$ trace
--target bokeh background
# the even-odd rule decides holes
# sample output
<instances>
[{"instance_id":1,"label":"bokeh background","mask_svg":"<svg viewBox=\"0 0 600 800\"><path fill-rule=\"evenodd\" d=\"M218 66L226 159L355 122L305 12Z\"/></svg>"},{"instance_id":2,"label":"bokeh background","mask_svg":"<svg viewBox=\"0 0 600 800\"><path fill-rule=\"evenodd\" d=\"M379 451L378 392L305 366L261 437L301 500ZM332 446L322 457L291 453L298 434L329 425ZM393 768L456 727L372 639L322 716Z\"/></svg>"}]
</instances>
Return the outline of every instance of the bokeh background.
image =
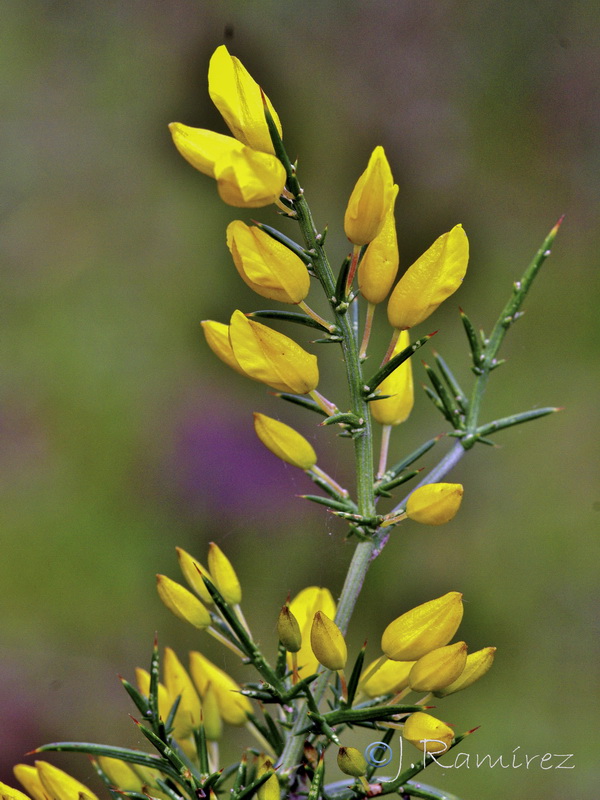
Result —
<instances>
[{"instance_id":1,"label":"bokeh background","mask_svg":"<svg viewBox=\"0 0 600 800\"><path fill-rule=\"evenodd\" d=\"M340 231L346 199L376 143L384 145L400 188L397 215L402 262L406 267L441 233L461 221L470 236L472 257L466 284L433 318L437 348L468 383L467 350L456 310L460 303L488 331L518 276L560 214L567 216L550 258L502 352L509 362L492 377L484 418L544 405L565 406L560 414L497 435L499 449L476 448L452 473L467 488L461 514L442 530L406 524L373 567L348 637L353 649L369 638L374 656L383 626L406 608L455 588L468 600L461 634L473 648L497 644L498 662L483 683L445 701L441 715L460 729L482 728L461 750L491 755L573 753L574 769L431 769L425 779L476 800L504 797L586 800L597 797L598 605L597 361L600 9L592 0L532 0L520 3L462 0L327 0L316 2L149 0L3 0L0 35L1 187L0 249L2 284L0 647L0 779L13 783L10 766L45 741L82 740L141 745L127 713L133 710L116 676L147 665L154 631L181 654L196 646L244 678L216 647L163 609L154 591L155 572L178 576L174 547L179 544L204 560L208 541L217 540L235 563L244 585L246 614L267 650L273 647L276 612L287 594L314 582L339 592L353 547L343 542L343 528L296 497L311 487L304 475L276 461L254 438L250 413L256 409L293 423L316 443L324 468L347 477L348 443L316 430L313 419L231 372L210 354L199 331L201 318L227 320L233 307L266 307L239 280L225 246L224 226L235 217L278 223L271 209L242 214L220 204L213 182L191 169L173 149L166 126L171 120L226 131L206 92L209 55L224 40L267 90L282 118L288 150L299 157L300 174L319 225L329 224L331 258L338 264L349 248ZM392 458L446 428L436 411L420 394L413 417L395 437ZM97 787L86 758L57 755L50 759ZM338 400L341 372L332 349L324 391ZM374 347L383 350L389 335L382 316ZM233 757L243 738L235 734L226 746Z\"/></svg>"}]
</instances>

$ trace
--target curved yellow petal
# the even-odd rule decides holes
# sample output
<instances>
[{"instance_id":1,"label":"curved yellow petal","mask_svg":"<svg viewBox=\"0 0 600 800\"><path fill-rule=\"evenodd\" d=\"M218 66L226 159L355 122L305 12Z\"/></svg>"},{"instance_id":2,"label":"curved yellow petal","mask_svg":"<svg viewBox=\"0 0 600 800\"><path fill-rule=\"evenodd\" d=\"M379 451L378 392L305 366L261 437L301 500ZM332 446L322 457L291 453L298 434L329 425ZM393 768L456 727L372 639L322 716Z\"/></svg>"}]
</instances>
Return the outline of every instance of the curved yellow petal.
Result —
<instances>
[{"instance_id":1,"label":"curved yellow petal","mask_svg":"<svg viewBox=\"0 0 600 800\"><path fill-rule=\"evenodd\" d=\"M316 357L306 351L288 337L262 324L249 319L240 311L235 311L231 318L229 330L230 343L237 362L249 377L267 384L276 390L298 394L305 394L315 389L318 384L319 375Z\"/></svg>"},{"instance_id":2,"label":"curved yellow petal","mask_svg":"<svg viewBox=\"0 0 600 800\"><path fill-rule=\"evenodd\" d=\"M254 425L256 434L263 444L277 457L290 464L304 470L311 469L316 463L317 459L316 454L311 444L298 432L286 424L260 413L254 413Z\"/></svg>"},{"instance_id":3,"label":"curved yellow petal","mask_svg":"<svg viewBox=\"0 0 600 800\"><path fill-rule=\"evenodd\" d=\"M254 149L273 154L274 150L266 121L260 87L237 58L230 55L225 45L221 45L215 51L210 59L208 75L208 88L211 99L220 112L233 135L240 141ZM282 131L278 115L267 97L262 93L281 137Z\"/></svg>"},{"instance_id":4,"label":"curved yellow petal","mask_svg":"<svg viewBox=\"0 0 600 800\"><path fill-rule=\"evenodd\" d=\"M387 377L381 383L378 387L378 392L385 397L379 400L375 400L369 405L373 418L382 425L398 425L405 421L411 413L414 403L414 387L413 380L412 359L408 358ZM395 346L392 357L410 345L408 331L402 331Z\"/></svg>"},{"instance_id":5,"label":"curved yellow petal","mask_svg":"<svg viewBox=\"0 0 600 800\"><path fill-rule=\"evenodd\" d=\"M392 327L401 330L408 329L425 320L442 302L459 288L467 269L469 254L469 245L467 237L461 225L456 225L452 230L439 237L434 243L403 275L392 292L388 305L388 318Z\"/></svg>"}]
</instances>

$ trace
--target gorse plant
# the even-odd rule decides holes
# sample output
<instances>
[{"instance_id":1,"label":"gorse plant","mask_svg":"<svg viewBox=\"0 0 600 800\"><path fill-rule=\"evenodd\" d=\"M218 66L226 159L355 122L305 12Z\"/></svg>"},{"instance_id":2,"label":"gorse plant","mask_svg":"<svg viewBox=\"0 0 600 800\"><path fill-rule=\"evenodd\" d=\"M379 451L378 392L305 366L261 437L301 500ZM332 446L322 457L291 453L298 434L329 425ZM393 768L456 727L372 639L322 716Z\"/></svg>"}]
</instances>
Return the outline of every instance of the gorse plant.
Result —
<instances>
[{"instance_id":1,"label":"gorse plant","mask_svg":"<svg viewBox=\"0 0 600 800\"><path fill-rule=\"evenodd\" d=\"M299 413L317 415L321 426L334 426L354 452L356 485L346 488L320 468L314 446L289 425L258 412L253 417L258 439L278 458L306 472L317 488L307 499L346 521L355 548L337 604L328 588L309 586L271 615L279 639L267 654L258 644L242 612L242 588L233 566L217 544L211 543L206 566L178 547L179 563L188 588L166 576L158 575L159 597L174 614L217 639L255 671L242 686L198 651L190 652L188 669L169 647L160 660L156 642L149 671L138 669L135 683L122 682L138 711L136 724L156 752L87 743L54 742L35 751L75 751L92 754L96 770L112 797L194 800L207 796L267 800L298 796L333 800L390 793L441 800L452 796L412 779L472 731L457 736L450 726L428 712L428 701L468 688L491 668L496 648L489 646L470 654L465 641L452 642L463 616L462 593L453 590L405 611L394 620L385 619L380 656L365 665L365 648L349 654L344 637L370 564L383 550L394 528L408 518L423 525L444 525L459 511L464 487L441 481L465 453L500 430L551 413L556 408L541 408L485 422L480 419L481 403L491 372L499 366L498 350L554 240L559 225L554 227L511 294L489 336L479 332L461 310L461 317L470 346L473 387L463 391L446 361L434 352L426 393L448 423L453 445L405 499L393 498L401 486L417 477L420 457L437 445L441 437L430 439L390 467L387 457L391 431L408 419L414 402L411 356L428 342L432 333L411 339L411 332L459 288L468 268L469 243L461 224L442 234L396 282L399 258L393 209L398 191L382 146L377 146L349 198L343 228L353 247L336 275L325 250L325 234L316 228L295 167L285 151L279 117L269 100L238 60L221 45L210 58L209 92L233 136L173 123L170 127L177 150L197 169L215 179L221 200L241 210L276 204L282 215L283 232L260 222L231 221L227 229L227 244L240 277L261 297L296 308L233 313L229 322L203 321L206 342L218 357L239 373L271 387L281 399L297 405ZM45 761L16 766L15 774L33 800L76 800L95 797L89 789ZM319 393L319 366L333 349L341 348L350 405ZM393 335L379 367L365 369L374 311L388 296L387 315ZM423 752L419 760L393 778L380 774L385 752L397 734ZM218 746L228 726L246 726L250 742L233 764L221 765ZM320 358L263 321L306 326L318 333L313 345ZM353 727L372 729L376 746L364 754L353 746ZM324 293L328 313L322 318L305 302L315 283ZM0 784L2 799L23 800L22 792ZM374 453L374 428L378 425L380 452ZM290 228L299 225L298 242Z\"/></svg>"}]
</instances>

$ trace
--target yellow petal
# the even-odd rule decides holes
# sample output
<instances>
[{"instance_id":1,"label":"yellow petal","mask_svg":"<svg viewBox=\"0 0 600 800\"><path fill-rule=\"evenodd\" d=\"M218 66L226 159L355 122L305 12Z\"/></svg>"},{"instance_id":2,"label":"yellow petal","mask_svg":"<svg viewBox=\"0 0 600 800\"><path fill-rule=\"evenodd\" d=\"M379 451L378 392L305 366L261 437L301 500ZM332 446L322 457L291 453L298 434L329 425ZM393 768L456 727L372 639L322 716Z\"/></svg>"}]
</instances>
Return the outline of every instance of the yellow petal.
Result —
<instances>
[{"instance_id":1,"label":"yellow petal","mask_svg":"<svg viewBox=\"0 0 600 800\"><path fill-rule=\"evenodd\" d=\"M210 615L199 599L184 587L166 576L158 574L157 579L157 588L159 596L166 607L178 617L200 629L204 629L210 626L211 622Z\"/></svg>"},{"instance_id":2,"label":"yellow petal","mask_svg":"<svg viewBox=\"0 0 600 800\"><path fill-rule=\"evenodd\" d=\"M411 519L422 524L433 525L442 525L451 520L457 513L461 504L464 492L462 484L436 483L423 486L415 490L408 499L406 509L407 516Z\"/></svg>"},{"instance_id":3,"label":"yellow petal","mask_svg":"<svg viewBox=\"0 0 600 800\"><path fill-rule=\"evenodd\" d=\"M158 705L159 715L164 722L167 719L172 705L167 689L160 681L158 684ZM147 697L149 696L151 679L150 673L146 670L138 667L135 669L136 681L139 691Z\"/></svg>"},{"instance_id":4,"label":"yellow petal","mask_svg":"<svg viewBox=\"0 0 600 800\"><path fill-rule=\"evenodd\" d=\"M237 58L230 55L226 47L222 44L215 51L210 61L208 75L208 84L210 97L220 112L233 135L240 141L254 149L269 153L275 153L266 122L260 87ZM271 103L265 95L265 100L281 137L282 133L280 121Z\"/></svg>"},{"instance_id":5,"label":"yellow petal","mask_svg":"<svg viewBox=\"0 0 600 800\"><path fill-rule=\"evenodd\" d=\"M211 741L216 741L220 739L222 735L222 720L216 692L209 682L202 697L203 722L206 738Z\"/></svg>"},{"instance_id":6,"label":"yellow petal","mask_svg":"<svg viewBox=\"0 0 600 800\"><path fill-rule=\"evenodd\" d=\"M280 788L278 779L276 774L273 774L258 788L257 793L258 800L280 800ZM264 756L259 757L257 773L257 778L274 769L274 766L270 759Z\"/></svg>"},{"instance_id":7,"label":"yellow petal","mask_svg":"<svg viewBox=\"0 0 600 800\"><path fill-rule=\"evenodd\" d=\"M466 272L469 254L469 245L467 237L461 225L456 225L451 231L440 236L434 243L403 275L393 291L388 304L388 320L394 328L402 330L410 328L425 320L442 302L459 288Z\"/></svg>"},{"instance_id":8,"label":"yellow petal","mask_svg":"<svg viewBox=\"0 0 600 800\"><path fill-rule=\"evenodd\" d=\"M277 457L290 464L304 470L310 470L316 463L317 459L315 451L309 442L300 434L288 425L260 413L254 413L254 425L256 434L263 444Z\"/></svg>"},{"instance_id":9,"label":"yellow petal","mask_svg":"<svg viewBox=\"0 0 600 800\"><path fill-rule=\"evenodd\" d=\"M206 693L208 685L211 685L216 696L221 716L226 723L236 726L246 725L247 720L247 714L252 712L252 706L248 698L241 694L239 685L226 673L211 662L207 658L197 651L191 651L190 656L190 673L198 690L203 697Z\"/></svg>"},{"instance_id":10,"label":"yellow petal","mask_svg":"<svg viewBox=\"0 0 600 800\"><path fill-rule=\"evenodd\" d=\"M360 690L370 698L388 694L396 694L408 686L410 672L413 666L417 662L411 661L396 661L388 660L373 673L366 682L360 684ZM363 675L368 675L375 665L381 659L377 658L364 671Z\"/></svg>"},{"instance_id":11,"label":"yellow petal","mask_svg":"<svg viewBox=\"0 0 600 800\"><path fill-rule=\"evenodd\" d=\"M195 559L188 553L180 547L176 547L177 554L180 568L185 579L188 584L199 596L203 603L209 604L214 602L202 578L203 574L212 580L210 573Z\"/></svg>"},{"instance_id":12,"label":"yellow petal","mask_svg":"<svg viewBox=\"0 0 600 800\"><path fill-rule=\"evenodd\" d=\"M214 584L228 604L237 605L241 602L242 596L241 586L234 569L231 563L220 548L215 543L211 542L209 546L208 563L211 576Z\"/></svg>"},{"instance_id":13,"label":"yellow petal","mask_svg":"<svg viewBox=\"0 0 600 800\"><path fill-rule=\"evenodd\" d=\"M240 220L231 222L227 229L227 243L239 274L248 286L263 297L285 303L296 304L305 299L310 289L310 279L306 266L297 255L288 248L255 226L250 227Z\"/></svg>"},{"instance_id":14,"label":"yellow petal","mask_svg":"<svg viewBox=\"0 0 600 800\"><path fill-rule=\"evenodd\" d=\"M234 207L249 208L262 207L276 202L283 191L286 180L285 168L275 156L242 146L242 151L233 150L215 163L214 172L220 197L226 203Z\"/></svg>"},{"instance_id":15,"label":"yellow petal","mask_svg":"<svg viewBox=\"0 0 600 800\"><path fill-rule=\"evenodd\" d=\"M398 367L386 378L382 381L378 388L378 392L382 395L389 395L379 400L373 401L370 405L373 418L382 425L398 425L405 421L411 413L414 403L414 394L412 361L410 357ZM392 357L410 345L408 331L402 331L395 346Z\"/></svg>"},{"instance_id":16,"label":"yellow petal","mask_svg":"<svg viewBox=\"0 0 600 800\"><path fill-rule=\"evenodd\" d=\"M312 625L310 638L312 651L320 664L331 670L340 670L345 667L347 659L347 648L343 635L335 623L321 611L317 611L314 616Z\"/></svg>"},{"instance_id":17,"label":"yellow petal","mask_svg":"<svg viewBox=\"0 0 600 800\"><path fill-rule=\"evenodd\" d=\"M243 145L232 137L217 133L210 130L192 127L176 122L169 125L174 144L180 153L194 168L215 179L215 163L223 158L230 157L233 152L239 152L243 149Z\"/></svg>"},{"instance_id":18,"label":"yellow petal","mask_svg":"<svg viewBox=\"0 0 600 800\"><path fill-rule=\"evenodd\" d=\"M440 597L417 606L397 618L387 626L382 637L381 648L387 657L395 661L409 661L416 660L432 650L447 644L457 630L463 615L462 594L458 592L450 592Z\"/></svg>"},{"instance_id":19,"label":"yellow petal","mask_svg":"<svg viewBox=\"0 0 600 800\"><path fill-rule=\"evenodd\" d=\"M37 770L34 766L23 764L17 764L13 769L14 774L17 779L30 795L33 800L48 800L47 794L42 784Z\"/></svg>"},{"instance_id":20,"label":"yellow petal","mask_svg":"<svg viewBox=\"0 0 600 800\"><path fill-rule=\"evenodd\" d=\"M290 338L262 324L249 319L240 311L235 311L232 316L229 331L230 341L236 360L249 377L267 384L276 390L298 394L305 394L315 389L318 383L319 375L316 357L304 350Z\"/></svg>"},{"instance_id":21,"label":"yellow petal","mask_svg":"<svg viewBox=\"0 0 600 800\"><path fill-rule=\"evenodd\" d=\"M431 692L438 691L456 680L461 674L465 668L467 656L467 646L465 642L460 642L438 648L422 656L415 664L410 673L409 682L411 689L418 692Z\"/></svg>"},{"instance_id":22,"label":"yellow petal","mask_svg":"<svg viewBox=\"0 0 600 800\"><path fill-rule=\"evenodd\" d=\"M398 186L394 184L392 199L380 232L369 244L358 268L358 283L361 294L370 303L377 304L383 301L387 296L396 278L399 264L399 258L394 209L394 205L398 190Z\"/></svg>"},{"instance_id":23,"label":"yellow petal","mask_svg":"<svg viewBox=\"0 0 600 800\"><path fill-rule=\"evenodd\" d=\"M347 237L354 245L364 245L369 243L378 235L381 230L390 206L393 201L394 187L391 171L383 147L379 146L374 149L367 167L356 183L349 200L345 214L344 228Z\"/></svg>"},{"instance_id":24,"label":"yellow petal","mask_svg":"<svg viewBox=\"0 0 600 800\"><path fill-rule=\"evenodd\" d=\"M403 738L410 742L420 750L435 755L440 755L447 750L454 738L454 732L448 725L423 712L417 712L408 717L403 728Z\"/></svg>"},{"instance_id":25,"label":"yellow petal","mask_svg":"<svg viewBox=\"0 0 600 800\"><path fill-rule=\"evenodd\" d=\"M454 682L435 692L436 697L444 697L468 687L485 675L492 665L494 660L496 647L488 647L467 655L466 664L464 670Z\"/></svg>"},{"instance_id":26,"label":"yellow petal","mask_svg":"<svg viewBox=\"0 0 600 800\"><path fill-rule=\"evenodd\" d=\"M217 180L219 194L224 201L232 206L253 208L268 205L276 201L283 190L286 179L285 168L275 156L253 150L235 139L209 130L195 128L178 123L171 123L169 127L175 145L180 153L190 164L201 172Z\"/></svg>"},{"instance_id":27,"label":"yellow petal","mask_svg":"<svg viewBox=\"0 0 600 800\"><path fill-rule=\"evenodd\" d=\"M143 792L144 783L137 773L133 770L131 766L122 760L104 756L99 756L97 760L100 767L115 787L117 787L121 790L139 792Z\"/></svg>"},{"instance_id":28,"label":"yellow petal","mask_svg":"<svg viewBox=\"0 0 600 800\"><path fill-rule=\"evenodd\" d=\"M241 368L236 359L231 346L229 338L229 326L225 324L210 320L206 320L201 323L207 343L213 352L225 363L239 373L247 377L247 373Z\"/></svg>"},{"instance_id":29,"label":"yellow petal","mask_svg":"<svg viewBox=\"0 0 600 800\"><path fill-rule=\"evenodd\" d=\"M179 695L181 699L174 718L174 735L176 739L185 739L200 725L202 709L200 699L192 680L172 649L166 646L164 654L163 665L164 682L170 697L171 705Z\"/></svg>"},{"instance_id":30,"label":"yellow petal","mask_svg":"<svg viewBox=\"0 0 600 800\"><path fill-rule=\"evenodd\" d=\"M310 640L310 633L314 616L317 611L321 611L331 619L336 615L336 605L330 592L327 588L312 586L302 590L290 603L290 610L298 622L302 637L302 646L298 652L297 659L299 667L299 674L301 678L306 677L316 672L319 664L312 650ZM291 669L291 657L288 655L288 663Z\"/></svg>"},{"instance_id":31,"label":"yellow petal","mask_svg":"<svg viewBox=\"0 0 600 800\"><path fill-rule=\"evenodd\" d=\"M35 765L43 787L52 800L80 800L81 796L88 800L98 800L95 794L89 790L86 786L55 766L47 762L41 761L36 761Z\"/></svg>"},{"instance_id":32,"label":"yellow petal","mask_svg":"<svg viewBox=\"0 0 600 800\"><path fill-rule=\"evenodd\" d=\"M30 798L18 789L15 789L0 781L0 798L8 800L30 800Z\"/></svg>"}]
</instances>

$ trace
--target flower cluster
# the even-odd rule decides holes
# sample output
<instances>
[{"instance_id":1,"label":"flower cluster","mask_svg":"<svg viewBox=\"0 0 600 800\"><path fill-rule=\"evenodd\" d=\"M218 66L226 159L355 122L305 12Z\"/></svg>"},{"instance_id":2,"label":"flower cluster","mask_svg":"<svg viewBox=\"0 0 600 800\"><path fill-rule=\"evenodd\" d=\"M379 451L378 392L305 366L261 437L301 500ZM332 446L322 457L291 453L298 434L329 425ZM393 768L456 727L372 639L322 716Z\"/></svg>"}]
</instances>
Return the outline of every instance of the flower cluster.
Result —
<instances>
[{"instance_id":1,"label":"flower cluster","mask_svg":"<svg viewBox=\"0 0 600 800\"><path fill-rule=\"evenodd\" d=\"M457 514L463 497L463 485L441 480L467 450L497 431L556 410L538 409L481 425L477 417L489 372L497 366L496 352L557 232L554 228L518 286L490 338L478 334L464 312L460 314L469 341L475 384L469 400L445 361L435 353L436 369L424 365L432 386L424 390L448 422L455 446L419 485L385 512L380 508L398 488L422 472L413 466L442 438L437 435L391 466L387 465L391 431L408 419L415 402L411 358L433 334L411 340L411 332L459 288L468 267L469 243L461 224L442 234L398 279L399 259L394 209L399 190L382 146L375 147L347 202L343 227L351 246L336 275L324 247L325 232L318 233L297 174L283 146L281 121L269 99L239 61L222 46L214 52L209 65L209 92L232 136L175 123L169 126L177 149L196 169L214 179L222 201L241 210L274 204L285 220L299 223L302 243L266 224L235 219L227 226L226 243L239 276L258 296L284 304L284 308L248 313L234 309L228 324L208 319L201 324L209 348L239 374L271 387L281 399L318 416L321 426L333 426L354 451L356 486L347 489L325 471L310 440L283 421L255 411L254 428L261 443L279 459L305 472L323 493L304 496L345 521L357 547L337 604L329 589L313 586L303 589L272 616L277 635L275 660L262 650L242 612L242 587L233 565L217 544L210 543L206 566L180 547L176 550L186 586L162 574L157 576L157 594L174 615L220 642L255 671L254 678L240 684L198 650L191 651L187 668L169 646L161 656L156 642L149 670L137 669L135 683L122 682L142 717L136 724L158 755L103 745L55 743L36 750L77 750L93 754L95 769L113 795L174 800L227 796L234 800L270 800L305 795L311 800L348 798L346 785L324 784L326 752L335 745L340 772L354 779L353 793L358 797L401 791L403 797L424 796L410 779L431 763L423 743L434 738L447 750L461 740L449 725L426 712L428 697L442 698L471 686L492 667L494 646L469 653L465 641L451 643L463 616L462 594L453 590L408 610L387 625L381 638L381 654L365 667L366 644L351 660L344 636L369 565L387 543L391 530L407 519L430 527L446 524ZM387 744L397 732L426 754L392 781L378 781L374 768L349 741L356 726L381 731ZM259 318L318 331L314 344L340 345L349 400L343 408L320 393L317 356ZM86 787L43 761L32 767L18 765L15 774L34 800L96 800ZM379 367L368 377L364 372L376 307L387 299L387 319L393 335ZM223 768L218 753L226 725L245 726L254 739L235 763ZM323 290L328 316L319 316L306 301L315 282ZM1 800L29 800L21 792L0 784ZM374 459L374 430L379 426L380 459ZM362 338L358 335L361 298L365 305ZM444 796L429 788L427 798Z\"/></svg>"}]
</instances>

